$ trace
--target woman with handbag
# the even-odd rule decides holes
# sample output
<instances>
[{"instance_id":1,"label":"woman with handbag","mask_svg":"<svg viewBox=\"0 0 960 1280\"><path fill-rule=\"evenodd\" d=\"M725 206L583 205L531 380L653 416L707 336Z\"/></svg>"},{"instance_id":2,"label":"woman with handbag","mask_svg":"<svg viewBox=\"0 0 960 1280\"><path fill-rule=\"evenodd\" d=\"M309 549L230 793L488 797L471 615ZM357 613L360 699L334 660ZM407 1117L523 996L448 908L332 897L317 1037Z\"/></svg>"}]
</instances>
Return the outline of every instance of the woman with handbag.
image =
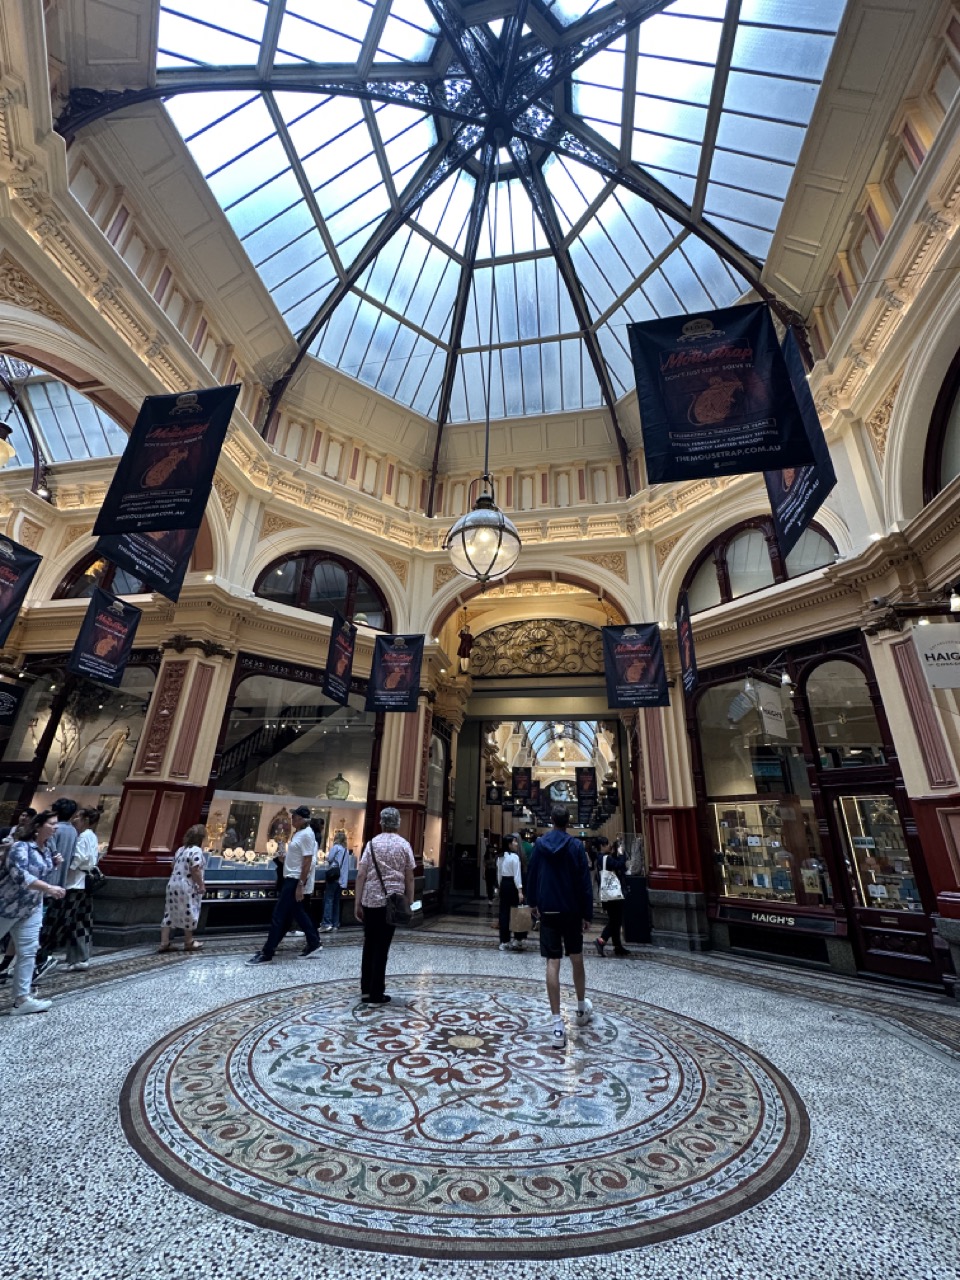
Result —
<instances>
[{"instance_id":1,"label":"woman with handbag","mask_svg":"<svg viewBox=\"0 0 960 1280\"><path fill-rule=\"evenodd\" d=\"M600 900L607 914L607 923L602 933L594 940L598 955L605 956L604 948L607 941L612 939L616 956L625 956L629 954L622 945L621 932L624 908L622 878L626 870L626 860L620 846L620 841L616 841L613 848L613 853L603 857L600 864Z\"/></svg>"},{"instance_id":2,"label":"woman with handbag","mask_svg":"<svg viewBox=\"0 0 960 1280\"><path fill-rule=\"evenodd\" d=\"M371 1004L388 1004L392 998L385 993L385 974L396 923L408 921L414 886L414 856L410 844L399 835L400 813L394 806L387 806L380 814L381 833L371 839L364 849L358 869L355 887L355 917L364 927L364 939L361 964L361 1001Z\"/></svg>"},{"instance_id":3,"label":"woman with handbag","mask_svg":"<svg viewBox=\"0 0 960 1280\"><path fill-rule=\"evenodd\" d=\"M523 903L522 872L520 857L521 839L517 833L508 839L505 851L498 863L499 889L499 951L523 951L526 932L511 932L511 913Z\"/></svg>"},{"instance_id":4,"label":"woman with handbag","mask_svg":"<svg viewBox=\"0 0 960 1280\"><path fill-rule=\"evenodd\" d=\"M49 809L41 812L19 827L0 869L0 936L11 932L16 951L13 973L13 1015L23 1015L46 1012L52 1002L33 998L30 991L43 916L43 897L57 901L64 897L64 888L51 882L56 863L50 844L58 822L56 811Z\"/></svg>"},{"instance_id":5,"label":"woman with handbag","mask_svg":"<svg viewBox=\"0 0 960 1280\"><path fill-rule=\"evenodd\" d=\"M66 882L66 904L64 918L64 929L66 940L66 967L68 971L81 971L88 969L92 939L92 896L88 882L90 875L97 867L99 856L99 846L95 832L102 811L97 808L80 808L71 820L78 834Z\"/></svg>"}]
</instances>

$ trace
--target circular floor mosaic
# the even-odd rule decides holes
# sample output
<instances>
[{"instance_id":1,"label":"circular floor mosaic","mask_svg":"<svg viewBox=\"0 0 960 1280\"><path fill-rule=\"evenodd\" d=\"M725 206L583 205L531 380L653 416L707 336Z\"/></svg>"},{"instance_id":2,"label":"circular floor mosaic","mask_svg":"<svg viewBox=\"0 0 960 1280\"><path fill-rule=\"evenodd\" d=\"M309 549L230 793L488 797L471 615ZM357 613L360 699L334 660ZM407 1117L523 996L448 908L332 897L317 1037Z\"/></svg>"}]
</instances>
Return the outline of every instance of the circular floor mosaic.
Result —
<instances>
[{"instance_id":1,"label":"circular floor mosaic","mask_svg":"<svg viewBox=\"0 0 960 1280\"><path fill-rule=\"evenodd\" d=\"M393 979L394 1004L377 1007L357 1005L354 980L298 987L233 1003L180 1028L144 1055L127 1078L122 1101L124 1131L141 1155L176 1187L224 1211L272 1229L350 1247L450 1258L561 1257L640 1245L702 1228L753 1205L783 1183L803 1156L809 1131L802 1101L772 1065L749 1048L700 1023L628 998L595 992L596 1016L588 1028L571 1031L566 1052L553 1049L541 982L509 978L415 976Z\"/></svg>"}]
</instances>

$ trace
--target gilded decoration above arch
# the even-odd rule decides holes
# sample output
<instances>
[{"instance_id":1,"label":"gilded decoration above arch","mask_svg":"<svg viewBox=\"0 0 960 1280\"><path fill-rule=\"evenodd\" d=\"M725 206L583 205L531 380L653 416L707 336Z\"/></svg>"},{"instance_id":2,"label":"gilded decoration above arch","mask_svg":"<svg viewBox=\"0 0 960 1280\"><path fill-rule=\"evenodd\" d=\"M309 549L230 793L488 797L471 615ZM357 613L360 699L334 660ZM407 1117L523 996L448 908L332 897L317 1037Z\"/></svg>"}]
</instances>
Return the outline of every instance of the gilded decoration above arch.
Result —
<instances>
[{"instance_id":1,"label":"gilded decoration above arch","mask_svg":"<svg viewBox=\"0 0 960 1280\"><path fill-rule=\"evenodd\" d=\"M682 535L678 534L667 538L655 544L655 550L656 560L658 571L662 568L671 552L679 542Z\"/></svg>"},{"instance_id":2,"label":"gilded decoration above arch","mask_svg":"<svg viewBox=\"0 0 960 1280\"><path fill-rule=\"evenodd\" d=\"M623 552L605 552L585 555L579 558L615 574L623 581L627 581L627 568L626 557Z\"/></svg>"},{"instance_id":3,"label":"gilded decoration above arch","mask_svg":"<svg viewBox=\"0 0 960 1280\"><path fill-rule=\"evenodd\" d=\"M884 461L888 433L894 405L902 381L903 371L901 371L881 401L870 416L866 420L866 424L871 440L880 462Z\"/></svg>"},{"instance_id":4,"label":"gilded decoration above arch","mask_svg":"<svg viewBox=\"0 0 960 1280\"><path fill-rule=\"evenodd\" d=\"M227 525L231 523L238 499L238 491L219 475L214 475L213 485L219 497Z\"/></svg>"},{"instance_id":5,"label":"gilded decoration above arch","mask_svg":"<svg viewBox=\"0 0 960 1280\"><path fill-rule=\"evenodd\" d=\"M65 549L70 546L81 538L91 534L91 526L87 525L71 525L65 530L61 544L61 550Z\"/></svg>"},{"instance_id":6,"label":"gilded decoration above arch","mask_svg":"<svg viewBox=\"0 0 960 1280\"><path fill-rule=\"evenodd\" d=\"M303 526L303 521L293 520L267 511L263 517L260 530L260 540L263 540L275 534Z\"/></svg>"},{"instance_id":7,"label":"gilded decoration above arch","mask_svg":"<svg viewBox=\"0 0 960 1280\"><path fill-rule=\"evenodd\" d=\"M602 642L600 629L581 622L546 619L502 624L481 633L475 640L470 659L470 674L474 677L568 674L600 674L603 669Z\"/></svg>"},{"instance_id":8,"label":"gilded decoration above arch","mask_svg":"<svg viewBox=\"0 0 960 1280\"><path fill-rule=\"evenodd\" d=\"M433 588L435 593L447 583L458 576L457 571L451 564L437 564L434 569Z\"/></svg>"},{"instance_id":9,"label":"gilded decoration above arch","mask_svg":"<svg viewBox=\"0 0 960 1280\"><path fill-rule=\"evenodd\" d=\"M409 567L408 562L396 557L384 556L381 557L383 560L396 576L403 586L406 586Z\"/></svg>"},{"instance_id":10,"label":"gilded decoration above arch","mask_svg":"<svg viewBox=\"0 0 960 1280\"><path fill-rule=\"evenodd\" d=\"M5 250L0 255L0 301L31 311L77 333L82 331L29 274L24 271Z\"/></svg>"}]
</instances>

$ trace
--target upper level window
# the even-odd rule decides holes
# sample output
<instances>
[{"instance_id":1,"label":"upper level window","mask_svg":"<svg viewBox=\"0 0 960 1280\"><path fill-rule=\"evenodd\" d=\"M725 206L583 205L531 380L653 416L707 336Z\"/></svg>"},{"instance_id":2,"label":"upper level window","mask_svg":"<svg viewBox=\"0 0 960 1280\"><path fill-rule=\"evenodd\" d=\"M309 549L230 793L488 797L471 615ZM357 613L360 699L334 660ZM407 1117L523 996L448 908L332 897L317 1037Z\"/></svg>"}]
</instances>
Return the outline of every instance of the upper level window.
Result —
<instances>
[{"instance_id":1,"label":"upper level window","mask_svg":"<svg viewBox=\"0 0 960 1280\"><path fill-rule=\"evenodd\" d=\"M99 555L94 551L85 556L67 573L54 594L54 599L77 599L90 597L95 586L119 596L151 593L153 589L138 578Z\"/></svg>"},{"instance_id":2,"label":"upper level window","mask_svg":"<svg viewBox=\"0 0 960 1280\"><path fill-rule=\"evenodd\" d=\"M931 419L924 460L924 501L929 502L943 489L960 474L960 351L954 358L938 394Z\"/></svg>"},{"instance_id":3,"label":"upper level window","mask_svg":"<svg viewBox=\"0 0 960 1280\"><path fill-rule=\"evenodd\" d=\"M328 552L309 550L276 561L263 571L256 583L254 594L262 598L327 616L337 611L353 621L379 630L391 627L389 610L379 587L352 562Z\"/></svg>"},{"instance_id":4,"label":"upper level window","mask_svg":"<svg viewBox=\"0 0 960 1280\"><path fill-rule=\"evenodd\" d=\"M803 575L817 568L833 563L836 557L836 547L824 532L812 525L806 530L785 561L779 551L772 522L768 517L739 524L718 537L701 552L687 573L684 583L691 613L697 613L780 582Z\"/></svg>"},{"instance_id":5,"label":"upper level window","mask_svg":"<svg viewBox=\"0 0 960 1280\"><path fill-rule=\"evenodd\" d=\"M33 466L33 453L27 427L21 415L26 418L47 461L60 462L117 456L124 451L128 435L107 413L86 396L42 370L13 357L0 356L0 373L14 388L17 398L16 408L6 388L0 383L0 420L11 428L10 443L16 452L7 465L11 467Z\"/></svg>"}]
</instances>

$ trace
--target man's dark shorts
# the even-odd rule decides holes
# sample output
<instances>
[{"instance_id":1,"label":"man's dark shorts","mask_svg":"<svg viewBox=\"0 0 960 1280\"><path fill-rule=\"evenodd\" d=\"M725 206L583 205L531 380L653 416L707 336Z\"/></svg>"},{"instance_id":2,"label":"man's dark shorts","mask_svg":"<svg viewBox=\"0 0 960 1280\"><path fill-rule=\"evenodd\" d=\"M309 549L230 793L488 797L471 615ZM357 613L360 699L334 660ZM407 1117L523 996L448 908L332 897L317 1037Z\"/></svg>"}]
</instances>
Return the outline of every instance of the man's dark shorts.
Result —
<instances>
[{"instance_id":1,"label":"man's dark shorts","mask_svg":"<svg viewBox=\"0 0 960 1280\"><path fill-rule=\"evenodd\" d=\"M583 921L580 915L561 913L542 913L540 917L540 953L542 957L550 959L583 954Z\"/></svg>"}]
</instances>

